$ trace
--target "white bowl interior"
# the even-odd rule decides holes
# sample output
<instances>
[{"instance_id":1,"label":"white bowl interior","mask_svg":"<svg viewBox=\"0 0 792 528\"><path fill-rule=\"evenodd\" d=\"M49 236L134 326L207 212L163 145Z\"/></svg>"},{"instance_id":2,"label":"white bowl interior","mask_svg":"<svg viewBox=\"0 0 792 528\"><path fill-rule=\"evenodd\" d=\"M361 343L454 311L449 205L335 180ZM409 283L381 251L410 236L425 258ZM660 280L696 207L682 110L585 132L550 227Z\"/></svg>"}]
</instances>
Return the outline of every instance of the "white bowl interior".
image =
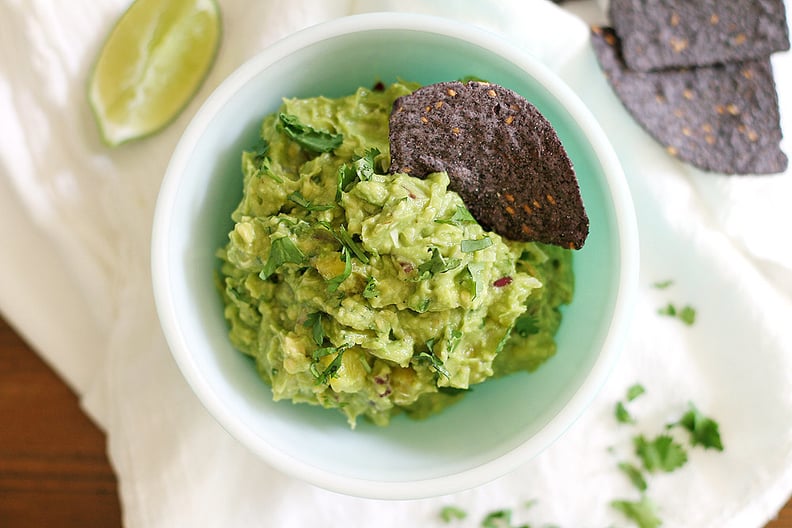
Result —
<instances>
[{"instance_id":1,"label":"white bowl interior","mask_svg":"<svg viewBox=\"0 0 792 528\"><path fill-rule=\"evenodd\" d=\"M631 205L619 168L601 133L575 96L537 64L486 33L431 18L394 15L363 15L312 28L282 41L242 66L212 95L190 124L171 161L158 202L153 245L153 272L157 304L166 337L183 373L203 403L233 435L276 467L321 486L356 495L397 498L420 497L462 489L492 479L540 452L576 418L602 383L614 359L628 291L635 272L635 254L623 247L637 247ZM229 216L241 196L240 152L255 144L262 117L278 108L282 97L348 94L359 86L402 79L428 83L474 75L516 90L536 105L554 125L576 167L592 228L586 246L575 255L576 293L573 304L566 308L558 339L559 353L533 374L521 373L480 385L460 403L424 422L398 417L385 429L362 422L351 431L341 413L303 405L272 401L270 388L259 379L251 361L231 346L213 276L219 264L214 252L225 243L232 225Z\"/></svg>"}]
</instances>

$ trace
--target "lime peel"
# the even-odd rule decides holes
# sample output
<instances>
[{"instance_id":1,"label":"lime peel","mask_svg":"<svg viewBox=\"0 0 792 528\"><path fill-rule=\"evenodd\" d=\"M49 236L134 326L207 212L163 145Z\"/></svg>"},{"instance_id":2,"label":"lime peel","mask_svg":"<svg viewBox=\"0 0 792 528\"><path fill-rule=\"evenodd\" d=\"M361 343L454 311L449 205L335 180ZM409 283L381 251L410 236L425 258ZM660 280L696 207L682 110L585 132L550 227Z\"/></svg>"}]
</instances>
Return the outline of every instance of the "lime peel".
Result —
<instances>
[{"instance_id":1,"label":"lime peel","mask_svg":"<svg viewBox=\"0 0 792 528\"><path fill-rule=\"evenodd\" d=\"M110 33L99 54L89 80L88 98L104 142L111 147L153 134L171 123L187 105L205 79L217 55L221 34L221 21L219 8L215 0L136 0L120 18Z\"/></svg>"}]
</instances>

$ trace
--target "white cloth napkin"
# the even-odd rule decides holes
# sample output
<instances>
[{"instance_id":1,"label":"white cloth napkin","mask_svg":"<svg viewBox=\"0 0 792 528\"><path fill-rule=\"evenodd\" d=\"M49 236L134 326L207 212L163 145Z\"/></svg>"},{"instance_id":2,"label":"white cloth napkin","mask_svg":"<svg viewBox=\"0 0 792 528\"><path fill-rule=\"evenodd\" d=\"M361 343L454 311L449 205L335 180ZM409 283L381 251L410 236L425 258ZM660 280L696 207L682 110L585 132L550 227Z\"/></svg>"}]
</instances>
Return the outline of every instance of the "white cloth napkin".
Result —
<instances>
[{"instance_id":1,"label":"white cloth napkin","mask_svg":"<svg viewBox=\"0 0 792 528\"><path fill-rule=\"evenodd\" d=\"M761 527L792 494L792 246L788 230L792 223L792 180L789 174L759 177L729 177L702 173L672 159L635 124L612 93L596 64L583 20L605 20L593 1L570 1L563 9L545 0L359 0L270 0L263 2L220 0L225 34L219 57L204 87L175 124L154 137L113 150L101 145L86 100L86 78L101 42L128 2L121 0L86 1L6 0L0 7L0 211L0 311L81 396L84 407L108 434L110 456L119 479L124 521L128 527L217 526L336 527L442 526L437 514L445 504L463 507L469 517L454 526L478 526L486 512L513 507L515 521L571 527L627 525L627 520L607 504L613 499L639 497L615 464L631 456L631 436L640 432L653 435L686 410L689 400L720 422L725 452L690 450L690 462L678 471L651 477L649 493L667 527ZM637 208L641 243L640 297L623 357L598 399L568 433L535 460L492 483L452 496L409 502L372 501L336 495L277 473L230 438L203 409L177 370L161 334L153 306L148 262L151 220L158 187L171 151L191 116L215 86L245 60L270 43L305 26L347 14L374 10L403 10L451 16L500 33L559 73L585 101L609 135L623 164ZM773 56L784 130L792 131L792 56L785 52ZM634 403L638 426L616 425L613 404L637 381L648 391ZM669 302L696 306L698 321L691 327L656 312ZM660 290L651 284L672 279L673 286Z\"/></svg>"}]
</instances>

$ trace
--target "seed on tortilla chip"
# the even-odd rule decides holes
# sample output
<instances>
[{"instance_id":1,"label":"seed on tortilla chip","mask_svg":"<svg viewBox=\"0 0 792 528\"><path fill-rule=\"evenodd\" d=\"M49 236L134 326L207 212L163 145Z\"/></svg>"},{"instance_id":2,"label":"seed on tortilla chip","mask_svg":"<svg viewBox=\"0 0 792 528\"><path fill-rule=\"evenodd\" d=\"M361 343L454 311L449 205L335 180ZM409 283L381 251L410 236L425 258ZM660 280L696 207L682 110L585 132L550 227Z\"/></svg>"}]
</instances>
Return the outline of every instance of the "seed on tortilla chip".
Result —
<instances>
[{"instance_id":1,"label":"seed on tortilla chip","mask_svg":"<svg viewBox=\"0 0 792 528\"><path fill-rule=\"evenodd\" d=\"M710 65L720 63L765 58L774 52L789 49L789 37L783 0L611 0L609 6L610 23L621 39L624 59L630 69L644 71L674 67Z\"/></svg>"},{"instance_id":2,"label":"seed on tortilla chip","mask_svg":"<svg viewBox=\"0 0 792 528\"><path fill-rule=\"evenodd\" d=\"M572 164L553 127L535 106L513 91L495 84L472 82L445 82L426 86L398 99L394 104L389 123L392 173L403 172L421 178L435 172L446 171L449 176L451 189L460 195L473 217L484 227L512 240L535 241L578 249L582 247L588 234L589 224Z\"/></svg>"},{"instance_id":3,"label":"seed on tortilla chip","mask_svg":"<svg viewBox=\"0 0 792 528\"><path fill-rule=\"evenodd\" d=\"M769 60L746 61L703 67L672 69L653 72L637 72L628 69L621 56L619 39L611 28L592 28L592 43L600 65L616 94L626 108L643 128L667 149L668 153L703 170L729 174L770 174L784 172L789 161L778 145L782 137L776 89Z\"/></svg>"}]
</instances>

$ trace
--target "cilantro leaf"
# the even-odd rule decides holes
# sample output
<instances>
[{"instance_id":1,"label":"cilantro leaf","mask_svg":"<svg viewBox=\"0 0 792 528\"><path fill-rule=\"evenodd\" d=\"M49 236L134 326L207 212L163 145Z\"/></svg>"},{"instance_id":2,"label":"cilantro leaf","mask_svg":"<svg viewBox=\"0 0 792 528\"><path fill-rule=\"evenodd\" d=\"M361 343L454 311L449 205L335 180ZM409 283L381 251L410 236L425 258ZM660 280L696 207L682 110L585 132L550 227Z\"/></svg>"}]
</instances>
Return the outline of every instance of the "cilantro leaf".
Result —
<instances>
[{"instance_id":1,"label":"cilantro leaf","mask_svg":"<svg viewBox=\"0 0 792 528\"><path fill-rule=\"evenodd\" d=\"M632 401L641 395L645 393L645 388L640 384L635 383L627 389L627 401Z\"/></svg>"},{"instance_id":2,"label":"cilantro leaf","mask_svg":"<svg viewBox=\"0 0 792 528\"><path fill-rule=\"evenodd\" d=\"M339 347L325 347L314 350L312 354L313 361L310 366L309 369L315 379L317 385L327 384L331 378L337 377L338 371L342 364L342 357L348 345ZM321 358L335 353L333 360L320 372L318 366Z\"/></svg>"},{"instance_id":3,"label":"cilantro leaf","mask_svg":"<svg viewBox=\"0 0 792 528\"><path fill-rule=\"evenodd\" d=\"M677 442L669 435L662 434L650 441L646 439L642 434L633 439L636 454L641 460L645 469L650 472L662 471L666 472L670 472L684 465L687 461L687 454L683 446Z\"/></svg>"},{"instance_id":4,"label":"cilantro leaf","mask_svg":"<svg viewBox=\"0 0 792 528\"><path fill-rule=\"evenodd\" d=\"M335 292L344 281L351 275L352 267L350 253L346 247L342 247L341 256L345 262L345 268L340 274L328 280L328 292Z\"/></svg>"},{"instance_id":5,"label":"cilantro leaf","mask_svg":"<svg viewBox=\"0 0 792 528\"><path fill-rule=\"evenodd\" d=\"M294 192L288 195L287 199L304 208L310 211L322 211L331 209L336 206L332 204L316 205L309 201L298 191L294 191Z\"/></svg>"},{"instance_id":6,"label":"cilantro leaf","mask_svg":"<svg viewBox=\"0 0 792 528\"><path fill-rule=\"evenodd\" d=\"M269 149L269 143L261 136L257 144L250 153L253 155L253 162L257 164L261 164L267 156Z\"/></svg>"},{"instance_id":7,"label":"cilantro leaf","mask_svg":"<svg viewBox=\"0 0 792 528\"><path fill-rule=\"evenodd\" d=\"M463 205L457 205L454 214L450 218L446 219L436 219L435 223L450 224L460 226L464 224L469 224L476 223L476 220L470 213Z\"/></svg>"},{"instance_id":8,"label":"cilantro leaf","mask_svg":"<svg viewBox=\"0 0 792 528\"><path fill-rule=\"evenodd\" d=\"M692 307L686 304L679 312L679 319L683 322L689 326L693 325L695 321L696 315L696 310Z\"/></svg>"},{"instance_id":9,"label":"cilantro leaf","mask_svg":"<svg viewBox=\"0 0 792 528\"><path fill-rule=\"evenodd\" d=\"M272 241L269 255L266 264L258 276L264 281L277 270L282 265L286 263L302 264L306 258L303 254L290 238L286 237L282 237Z\"/></svg>"},{"instance_id":10,"label":"cilantro leaf","mask_svg":"<svg viewBox=\"0 0 792 528\"><path fill-rule=\"evenodd\" d=\"M466 267L466 273L465 282L470 293L473 299L477 298L482 292L484 287L484 283L482 279L481 274L484 268L484 264L479 262L469 262Z\"/></svg>"},{"instance_id":11,"label":"cilantro leaf","mask_svg":"<svg viewBox=\"0 0 792 528\"><path fill-rule=\"evenodd\" d=\"M343 141L343 135L316 130L312 127L300 122L297 116L279 113L279 130L296 143L306 150L319 153L332 151L339 147Z\"/></svg>"},{"instance_id":12,"label":"cilantro leaf","mask_svg":"<svg viewBox=\"0 0 792 528\"><path fill-rule=\"evenodd\" d=\"M365 150L363 155L352 161L352 165L355 170L355 172L360 181L369 181L375 173L375 159L380 153L379 149L375 148L371 148Z\"/></svg>"},{"instance_id":13,"label":"cilantro leaf","mask_svg":"<svg viewBox=\"0 0 792 528\"><path fill-rule=\"evenodd\" d=\"M658 314L677 318L687 325L690 326L694 324L696 317L696 311L691 305L687 305L679 309L672 303L668 303L665 307L658 309Z\"/></svg>"},{"instance_id":14,"label":"cilantro leaf","mask_svg":"<svg viewBox=\"0 0 792 528\"><path fill-rule=\"evenodd\" d=\"M376 279L372 276L370 276L367 281L366 285L362 293L363 297L367 299L375 298L379 296L379 292L377 288L377 283Z\"/></svg>"},{"instance_id":15,"label":"cilantro leaf","mask_svg":"<svg viewBox=\"0 0 792 528\"><path fill-rule=\"evenodd\" d=\"M611 502L611 506L622 513L637 524L641 528L657 528L661 526L662 522L657 515L654 504L645 496L638 501L615 500Z\"/></svg>"},{"instance_id":16,"label":"cilantro leaf","mask_svg":"<svg viewBox=\"0 0 792 528\"><path fill-rule=\"evenodd\" d=\"M538 325L538 319L534 316L525 312L515 320L514 329L520 336L525 337L539 333L540 329Z\"/></svg>"},{"instance_id":17,"label":"cilantro leaf","mask_svg":"<svg viewBox=\"0 0 792 528\"><path fill-rule=\"evenodd\" d=\"M451 337L447 340L446 349L448 354L451 354L456 348L461 340L463 335L462 331L456 329L451 332Z\"/></svg>"},{"instance_id":18,"label":"cilantro leaf","mask_svg":"<svg viewBox=\"0 0 792 528\"><path fill-rule=\"evenodd\" d=\"M628 462L622 462L618 464L618 468L627 475L633 485L640 491L646 491L648 486L646 481L640 469L634 465Z\"/></svg>"},{"instance_id":19,"label":"cilantro leaf","mask_svg":"<svg viewBox=\"0 0 792 528\"><path fill-rule=\"evenodd\" d=\"M426 346L429 352L422 352L417 356L420 361L420 359L427 360L429 363L431 368L437 372L447 378L450 378L450 374L444 365L442 360L434 354L433 350L437 339L436 338L427 339Z\"/></svg>"},{"instance_id":20,"label":"cilantro leaf","mask_svg":"<svg viewBox=\"0 0 792 528\"><path fill-rule=\"evenodd\" d=\"M461 241L460 246L461 251L467 253L478 251L486 248L492 245L493 243L489 237L485 236L485 237L475 240L466 239Z\"/></svg>"},{"instance_id":21,"label":"cilantro leaf","mask_svg":"<svg viewBox=\"0 0 792 528\"><path fill-rule=\"evenodd\" d=\"M512 514L511 510L504 509L491 512L483 519L481 526L484 528L511 528L511 516Z\"/></svg>"},{"instance_id":22,"label":"cilantro leaf","mask_svg":"<svg viewBox=\"0 0 792 528\"><path fill-rule=\"evenodd\" d=\"M461 263L460 259L449 259L446 261L440 253L439 249L435 247L432 250L431 258L417 267L418 273L418 280L424 280L437 274L444 273L458 267Z\"/></svg>"},{"instance_id":23,"label":"cilantro leaf","mask_svg":"<svg viewBox=\"0 0 792 528\"><path fill-rule=\"evenodd\" d=\"M635 419L631 414L626 408L623 402L620 401L615 404L614 414L616 419L619 423L630 424L635 423Z\"/></svg>"},{"instance_id":24,"label":"cilantro leaf","mask_svg":"<svg viewBox=\"0 0 792 528\"><path fill-rule=\"evenodd\" d=\"M358 181L369 181L376 172L376 157L380 155L379 149L375 148L365 149L363 156L354 157L351 162L340 166L337 173L337 178L336 201L340 200L342 195L353 182Z\"/></svg>"},{"instance_id":25,"label":"cilantro leaf","mask_svg":"<svg viewBox=\"0 0 792 528\"><path fill-rule=\"evenodd\" d=\"M718 451L723 451L724 449L720 436L718 423L702 414L692 403L689 409L679 421L672 425L679 425L688 431L691 436L691 445L700 445L707 449L714 449Z\"/></svg>"},{"instance_id":26,"label":"cilantro leaf","mask_svg":"<svg viewBox=\"0 0 792 528\"><path fill-rule=\"evenodd\" d=\"M312 331L312 338L317 345L321 347L324 341L325 335L322 323L322 312L313 312L307 316L303 324L304 327L311 327Z\"/></svg>"},{"instance_id":27,"label":"cilantro leaf","mask_svg":"<svg viewBox=\"0 0 792 528\"><path fill-rule=\"evenodd\" d=\"M448 523L455 519L462 519L466 518L467 514L465 511L457 507L451 506L446 506L441 509L440 513L440 517L444 522Z\"/></svg>"},{"instance_id":28,"label":"cilantro leaf","mask_svg":"<svg viewBox=\"0 0 792 528\"><path fill-rule=\"evenodd\" d=\"M660 281L653 283L653 287L657 289L665 289L673 285L674 281L669 279L669 280Z\"/></svg>"},{"instance_id":29,"label":"cilantro leaf","mask_svg":"<svg viewBox=\"0 0 792 528\"><path fill-rule=\"evenodd\" d=\"M355 238L350 235L345 226L341 225L337 231L333 231L334 237L345 247L353 253L358 260L365 264L369 264L369 259L361 245L353 239Z\"/></svg>"},{"instance_id":30,"label":"cilantro leaf","mask_svg":"<svg viewBox=\"0 0 792 528\"><path fill-rule=\"evenodd\" d=\"M356 180L357 176L356 172L353 166L346 164L342 164L337 171L337 178L336 201L340 201L342 193L346 191L347 187Z\"/></svg>"}]
</instances>

